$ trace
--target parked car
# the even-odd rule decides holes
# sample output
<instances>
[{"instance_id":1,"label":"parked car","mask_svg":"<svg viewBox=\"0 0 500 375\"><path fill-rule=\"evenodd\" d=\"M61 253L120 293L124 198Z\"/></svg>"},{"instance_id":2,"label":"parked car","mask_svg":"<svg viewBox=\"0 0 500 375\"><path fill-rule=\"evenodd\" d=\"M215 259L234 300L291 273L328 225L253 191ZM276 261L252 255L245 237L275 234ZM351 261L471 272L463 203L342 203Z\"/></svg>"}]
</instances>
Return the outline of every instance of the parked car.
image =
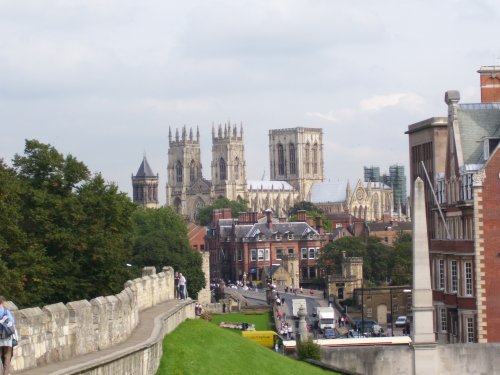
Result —
<instances>
[{"instance_id":1,"label":"parked car","mask_svg":"<svg viewBox=\"0 0 500 375\"><path fill-rule=\"evenodd\" d=\"M408 318L405 316L399 316L396 320L394 324L395 326L400 328L404 328L407 322L408 322Z\"/></svg>"},{"instance_id":2,"label":"parked car","mask_svg":"<svg viewBox=\"0 0 500 375\"><path fill-rule=\"evenodd\" d=\"M369 333L371 334L373 330L373 326L378 324L376 321L372 320L356 320L354 323L354 327L356 331L364 333Z\"/></svg>"},{"instance_id":3,"label":"parked car","mask_svg":"<svg viewBox=\"0 0 500 375\"><path fill-rule=\"evenodd\" d=\"M332 339L336 337L336 335L334 329L330 328L325 328L324 333L324 338L327 339Z\"/></svg>"}]
</instances>

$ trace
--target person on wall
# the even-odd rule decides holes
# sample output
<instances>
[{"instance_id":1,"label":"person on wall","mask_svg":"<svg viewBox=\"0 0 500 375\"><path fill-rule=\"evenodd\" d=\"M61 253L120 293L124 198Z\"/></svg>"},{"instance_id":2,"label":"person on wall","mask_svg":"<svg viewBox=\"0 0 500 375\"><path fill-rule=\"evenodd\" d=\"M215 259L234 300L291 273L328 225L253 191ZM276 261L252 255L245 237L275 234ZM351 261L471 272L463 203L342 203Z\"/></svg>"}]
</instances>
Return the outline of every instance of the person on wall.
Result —
<instances>
[{"instance_id":1,"label":"person on wall","mask_svg":"<svg viewBox=\"0 0 500 375\"><path fill-rule=\"evenodd\" d=\"M5 306L6 302L6 298L0 295L0 353L3 370L3 375L8 375L13 354L13 348L15 343L17 343L17 339L15 329L15 321L13 316L11 312Z\"/></svg>"},{"instance_id":2,"label":"person on wall","mask_svg":"<svg viewBox=\"0 0 500 375\"><path fill-rule=\"evenodd\" d=\"M179 290L179 294L181 299L186 299L186 279L183 274L179 272L179 280L178 284Z\"/></svg>"}]
</instances>

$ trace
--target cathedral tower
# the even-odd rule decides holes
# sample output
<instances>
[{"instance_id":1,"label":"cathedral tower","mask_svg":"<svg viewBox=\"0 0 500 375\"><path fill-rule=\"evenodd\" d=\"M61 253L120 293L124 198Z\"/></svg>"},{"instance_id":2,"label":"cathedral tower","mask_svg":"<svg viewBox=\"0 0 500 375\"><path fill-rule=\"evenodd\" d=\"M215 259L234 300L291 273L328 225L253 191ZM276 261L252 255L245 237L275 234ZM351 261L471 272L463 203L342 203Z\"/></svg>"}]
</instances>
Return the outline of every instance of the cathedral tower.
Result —
<instances>
[{"instance_id":1,"label":"cathedral tower","mask_svg":"<svg viewBox=\"0 0 500 375\"><path fill-rule=\"evenodd\" d=\"M174 207L179 214L186 216L192 216L192 211L190 206L194 204L202 207L206 203L206 199L197 196L193 192L193 188L199 180L202 180L202 171L199 130L198 128L194 138L192 129L189 130L189 136L184 125L179 135L179 129L175 129L175 135L173 138L171 129L169 127L168 167L167 165L168 180L166 190L167 200L166 205ZM201 201L195 199L200 198Z\"/></svg>"},{"instance_id":2,"label":"cathedral tower","mask_svg":"<svg viewBox=\"0 0 500 375\"><path fill-rule=\"evenodd\" d=\"M323 173L324 166L322 134L322 128L310 128L299 127L295 128L269 130L270 165L270 170L271 180L286 181L299 191L300 196L300 200L310 200L310 190L313 183L321 182L324 180Z\"/></svg>"},{"instance_id":3,"label":"cathedral tower","mask_svg":"<svg viewBox=\"0 0 500 375\"><path fill-rule=\"evenodd\" d=\"M138 205L149 208L157 208L159 203L158 196L158 191L159 177L157 173L155 176L147 160L145 155L136 175L132 175L133 195L133 202Z\"/></svg>"},{"instance_id":4,"label":"cathedral tower","mask_svg":"<svg viewBox=\"0 0 500 375\"><path fill-rule=\"evenodd\" d=\"M228 123L218 127L217 134L215 127L212 128L212 162L211 166L212 184L212 195L215 199L219 197L225 197L230 200L247 199L246 165L244 155L243 130L242 125L238 136L237 126Z\"/></svg>"}]
</instances>

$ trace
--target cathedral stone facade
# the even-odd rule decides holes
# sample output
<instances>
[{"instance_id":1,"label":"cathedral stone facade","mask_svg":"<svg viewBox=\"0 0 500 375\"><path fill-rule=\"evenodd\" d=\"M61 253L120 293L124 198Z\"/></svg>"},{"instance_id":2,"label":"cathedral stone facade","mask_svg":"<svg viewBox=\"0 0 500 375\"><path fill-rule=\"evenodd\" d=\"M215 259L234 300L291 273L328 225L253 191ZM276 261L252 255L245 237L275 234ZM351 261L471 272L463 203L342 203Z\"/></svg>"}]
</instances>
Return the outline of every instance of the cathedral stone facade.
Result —
<instances>
[{"instance_id":1,"label":"cathedral stone facade","mask_svg":"<svg viewBox=\"0 0 500 375\"><path fill-rule=\"evenodd\" d=\"M190 220L195 220L198 209L210 204L219 197L225 197L231 200L243 199L249 202L249 209L255 212L261 212L268 208L272 209L275 216L286 217L288 209L298 202L306 199L313 183L323 181L323 154L322 129L298 128L275 130L269 130L269 140L271 175L271 180L247 180L243 132L243 125L224 124L212 128L212 145L211 180L204 179L202 172L199 129L194 136L192 128L188 131L185 127L175 130L175 136L169 128L168 173L168 180L166 189L167 205L173 206L181 214Z\"/></svg>"},{"instance_id":2,"label":"cathedral stone facade","mask_svg":"<svg viewBox=\"0 0 500 375\"><path fill-rule=\"evenodd\" d=\"M135 176L132 174L133 198L133 202L143 207L150 208L157 208L159 204L158 195L159 176L154 174L145 156Z\"/></svg>"}]
</instances>

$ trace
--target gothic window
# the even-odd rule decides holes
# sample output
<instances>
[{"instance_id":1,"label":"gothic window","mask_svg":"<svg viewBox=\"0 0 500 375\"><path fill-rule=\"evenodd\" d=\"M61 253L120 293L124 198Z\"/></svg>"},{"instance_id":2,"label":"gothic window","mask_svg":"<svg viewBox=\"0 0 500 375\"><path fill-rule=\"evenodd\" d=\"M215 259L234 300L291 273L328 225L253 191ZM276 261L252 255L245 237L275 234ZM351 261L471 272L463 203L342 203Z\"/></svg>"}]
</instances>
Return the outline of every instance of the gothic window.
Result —
<instances>
[{"instance_id":1,"label":"gothic window","mask_svg":"<svg viewBox=\"0 0 500 375\"><path fill-rule=\"evenodd\" d=\"M295 151L295 147L293 143L290 143L289 146L289 160L290 170L290 174L296 174L296 166Z\"/></svg>"},{"instance_id":2,"label":"gothic window","mask_svg":"<svg viewBox=\"0 0 500 375\"><path fill-rule=\"evenodd\" d=\"M318 145L315 143L313 147L313 153L312 157L313 161L312 164L313 174L317 174L318 172Z\"/></svg>"},{"instance_id":3,"label":"gothic window","mask_svg":"<svg viewBox=\"0 0 500 375\"><path fill-rule=\"evenodd\" d=\"M182 165L180 161L178 161L176 165L176 181L180 183L184 182L183 181L183 169Z\"/></svg>"},{"instance_id":4,"label":"gothic window","mask_svg":"<svg viewBox=\"0 0 500 375\"><path fill-rule=\"evenodd\" d=\"M237 180L239 179L239 159L237 156L234 162L234 179Z\"/></svg>"},{"instance_id":5,"label":"gothic window","mask_svg":"<svg viewBox=\"0 0 500 375\"><path fill-rule=\"evenodd\" d=\"M310 145L308 142L305 147L305 169L306 173L310 173Z\"/></svg>"},{"instance_id":6,"label":"gothic window","mask_svg":"<svg viewBox=\"0 0 500 375\"><path fill-rule=\"evenodd\" d=\"M192 160L190 164L190 182L193 183L194 183L196 176L196 165L194 160Z\"/></svg>"},{"instance_id":7,"label":"gothic window","mask_svg":"<svg viewBox=\"0 0 500 375\"><path fill-rule=\"evenodd\" d=\"M280 175L284 175L285 173L285 168L284 153L284 149L282 143L278 144L278 174Z\"/></svg>"},{"instance_id":8,"label":"gothic window","mask_svg":"<svg viewBox=\"0 0 500 375\"><path fill-rule=\"evenodd\" d=\"M219 164L220 180L226 180L227 176L226 162L225 161L223 158L221 158Z\"/></svg>"}]
</instances>

